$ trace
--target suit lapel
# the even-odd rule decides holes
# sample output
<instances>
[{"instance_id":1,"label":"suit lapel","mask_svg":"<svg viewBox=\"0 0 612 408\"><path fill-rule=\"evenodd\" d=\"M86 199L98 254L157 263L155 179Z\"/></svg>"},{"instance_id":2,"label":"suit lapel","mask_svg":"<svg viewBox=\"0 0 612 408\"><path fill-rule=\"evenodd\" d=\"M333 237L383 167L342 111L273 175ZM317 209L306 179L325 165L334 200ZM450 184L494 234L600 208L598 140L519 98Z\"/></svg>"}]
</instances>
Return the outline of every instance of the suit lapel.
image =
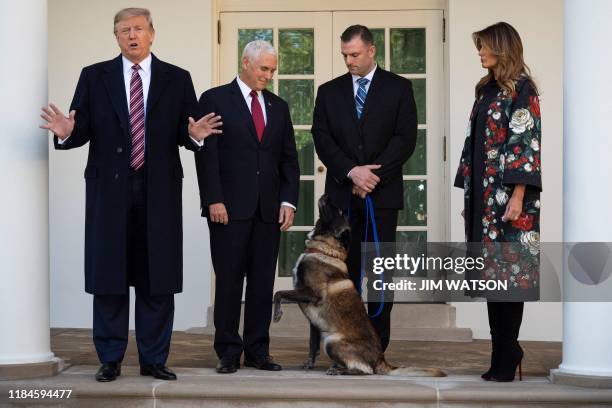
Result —
<instances>
[{"instance_id":1,"label":"suit lapel","mask_svg":"<svg viewBox=\"0 0 612 408\"><path fill-rule=\"evenodd\" d=\"M270 96L266 90L263 91L264 103L264 107L266 114L266 124L262 138L262 145L266 145L270 143L271 135L272 137L271 131L272 127L276 124L277 120L276 104L273 104Z\"/></svg>"},{"instance_id":2,"label":"suit lapel","mask_svg":"<svg viewBox=\"0 0 612 408\"><path fill-rule=\"evenodd\" d=\"M233 105L237 107L241 115L243 120L247 125L249 132L256 142L259 143L254 123L253 118L238 84L235 78L232 83L231 90L233 101Z\"/></svg>"},{"instance_id":3,"label":"suit lapel","mask_svg":"<svg viewBox=\"0 0 612 408\"><path fill-rule=\"evenodd\" d=\"M121 55L110 62L106 70L106 74L104 78L104 84L110 97L113 107L120 121L121 126L125 131L129 132L128 118L127 101L123 71L123 67Z\"/></svg>"},{"instance_id":4,"label":"suit lapel","mask_svg":"<svg viewBox=\"0 0 612 408\"><path fill-rule=\"evenodd\" d=\"M147 114L153 109L169 80L166 67L152 54L151 69L151 77L148 96L146 110Z\"/></svg>"},{"instance_id":5,"label":"suit lapel","mask_svg":"<svg viewBox=\"0 0 612 408\"><path fill-rule=\"evenodd\" d=\"M357 118L356 107L353 84L352 77L350 73L346 73L341 85L341 90L342 94L345 99L344 105L348 110L348 114L353 122L357 122Z\"/></svg>"}]
</instances>

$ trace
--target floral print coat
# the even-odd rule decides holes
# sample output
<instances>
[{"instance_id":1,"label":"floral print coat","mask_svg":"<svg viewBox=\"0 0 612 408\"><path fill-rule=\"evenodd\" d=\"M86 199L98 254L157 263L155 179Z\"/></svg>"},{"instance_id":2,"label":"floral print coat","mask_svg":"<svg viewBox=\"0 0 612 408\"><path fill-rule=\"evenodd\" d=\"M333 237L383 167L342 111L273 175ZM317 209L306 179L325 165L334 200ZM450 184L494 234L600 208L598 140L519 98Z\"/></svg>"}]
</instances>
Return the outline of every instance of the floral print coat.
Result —
<instances>
[{"instance_id":1,"label":"floral print coat","mask_svg":"<svg viewBox=\"0 0 612 408\"><path fill-rule=\"evenodd\" d=\"M472 223L482 224L482 238L488 263L480 278L511 280L509 286L519 289L534 289L539 287L539 269L537 260L539 252L539 228L541 177L541 120L539 100L536 92L524 76L515 83L515 91L510 95L500 90L488 106L483 146L474 146L475 123L479 100L475 101L469 122L468 131L454 185L464 190L466 236L469 240ZM516 183L526 185L522 212L518 220L506 222L501 220ZM473 179L472 168L473 148L484 148L485 170L479 179ZM482 200L483 213L479 219L472 219L471 199ZM484 197L472 197L472 183L483 183ZM516 243L507 246L501 243Z\"/></svg>"}]
</instances>

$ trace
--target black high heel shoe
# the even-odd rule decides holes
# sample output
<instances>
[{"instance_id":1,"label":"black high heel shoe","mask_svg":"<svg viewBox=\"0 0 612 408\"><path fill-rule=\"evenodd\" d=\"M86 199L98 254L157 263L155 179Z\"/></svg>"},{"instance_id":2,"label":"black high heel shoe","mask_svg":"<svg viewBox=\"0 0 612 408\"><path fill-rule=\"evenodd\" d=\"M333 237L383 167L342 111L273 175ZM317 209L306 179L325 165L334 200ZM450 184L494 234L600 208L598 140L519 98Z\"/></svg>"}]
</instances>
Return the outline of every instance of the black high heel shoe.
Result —
<instances>
[{"instance_id":1,"label":"black high heel shoe","mask_svg":"<svg viewBox=\"0 0 612 408\"><path fill-rule=\"evenodd\" d=\"M499 361L499 343L496 339L492 339L492 346L491 359L490 368L486 372L481 375L481 378L486 381L491 381L495 374L498 369Z\"/></svg>"},{"instance_id":2,"label":"black high heel shoe","mask_svg":"<svg viewBox=\"0 0 612 408\"><path fill-rule=\"evenodd\" d=\"M517 369L518 367L519 376L519 380L522 381L522 360L524 356L522 348L516 343L511 352L507 352L501 356L502 362L500 369L490 377L492 381L501 382L510 382L514 381Z\"/></svg>"}]
</instances>

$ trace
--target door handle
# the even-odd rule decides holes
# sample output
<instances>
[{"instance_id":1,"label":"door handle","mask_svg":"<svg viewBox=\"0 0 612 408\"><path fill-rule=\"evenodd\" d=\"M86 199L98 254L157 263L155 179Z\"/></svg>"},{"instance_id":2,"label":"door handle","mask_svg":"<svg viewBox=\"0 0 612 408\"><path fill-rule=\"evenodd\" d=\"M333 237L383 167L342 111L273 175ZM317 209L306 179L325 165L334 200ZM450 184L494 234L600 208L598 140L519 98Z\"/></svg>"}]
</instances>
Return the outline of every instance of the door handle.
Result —
<instances>
[{"instance_id":1,"label":"door handle","mask_svg":"<svg viewBox=\"0 0 612 408\"><path fill-rule=\"evenodd\" d=\"M325 167L321 165L320 167L319 165L317 169L318 173L322 173L325 172Z\"/></svg>"}]
</instances>

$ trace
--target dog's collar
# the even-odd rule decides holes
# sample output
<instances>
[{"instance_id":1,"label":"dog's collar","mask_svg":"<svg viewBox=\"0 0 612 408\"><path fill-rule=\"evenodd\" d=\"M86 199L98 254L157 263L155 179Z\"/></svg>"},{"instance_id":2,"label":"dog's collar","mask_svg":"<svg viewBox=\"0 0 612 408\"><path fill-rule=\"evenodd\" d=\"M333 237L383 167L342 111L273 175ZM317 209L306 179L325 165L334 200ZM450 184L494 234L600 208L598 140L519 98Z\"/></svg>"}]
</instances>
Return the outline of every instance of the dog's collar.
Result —
<instances>
[{"instance_id":1,"label":"dog's collar","mask_svg":"<svg viewBox=\"0 0 612 408\"><path fill-rule=\"evenodd\" d=\"M347 257L346 251L334 248L328 243L324 241L316 240L307 240L305 249L303 253L318 253L338 259L344 262Z\"/></svg>"}]
</instances>

